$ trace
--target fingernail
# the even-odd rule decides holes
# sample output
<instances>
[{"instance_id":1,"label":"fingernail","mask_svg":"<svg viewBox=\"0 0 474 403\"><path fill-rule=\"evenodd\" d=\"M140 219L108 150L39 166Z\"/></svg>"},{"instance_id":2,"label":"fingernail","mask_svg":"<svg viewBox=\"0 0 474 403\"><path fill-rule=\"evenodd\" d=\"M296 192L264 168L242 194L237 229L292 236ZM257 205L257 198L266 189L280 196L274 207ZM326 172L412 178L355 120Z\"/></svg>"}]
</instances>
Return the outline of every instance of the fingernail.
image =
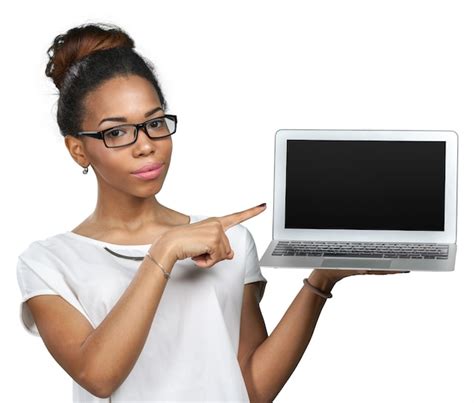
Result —
<instances>
[{"instance_id":1,"label":"fingernail","mask_svg":"<svg viewBox=\"0 0 474 403\"><path fill-rule=\"evenodd\" d=\"M256 207L261 207L266 206L266 203L263 203L259 205Z\"/></svg>"}]
</instances>

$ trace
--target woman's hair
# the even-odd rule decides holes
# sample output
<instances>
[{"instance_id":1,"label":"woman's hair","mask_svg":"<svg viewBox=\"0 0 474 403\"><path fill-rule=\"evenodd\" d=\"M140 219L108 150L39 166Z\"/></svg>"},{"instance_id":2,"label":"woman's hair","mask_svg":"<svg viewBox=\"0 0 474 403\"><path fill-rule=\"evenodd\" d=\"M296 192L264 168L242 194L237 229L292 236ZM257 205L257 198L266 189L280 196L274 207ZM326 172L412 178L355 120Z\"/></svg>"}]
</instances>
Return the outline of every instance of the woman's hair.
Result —
<instances>
[{"instance_id":1,"label":"woman's hair","mask_svg":"<svg viewBox=\"0 0 474 403\"><path fill-rule=\"evenodd\" d=\"M57 114L57 121L62 135L72 134L82 130L85 108L84 101L87 94L111 78L129 75L137 75L148 80L156 90L164 111L168 109L152 64L134 50L134 41L127 33L120 28L112 24L98 23L91 23L69 29L65 34L61 34L56 37L47 52L49 59L45 72L46 76L51 78L59 91L59 96Z\"/></svg>"}]
</instances>

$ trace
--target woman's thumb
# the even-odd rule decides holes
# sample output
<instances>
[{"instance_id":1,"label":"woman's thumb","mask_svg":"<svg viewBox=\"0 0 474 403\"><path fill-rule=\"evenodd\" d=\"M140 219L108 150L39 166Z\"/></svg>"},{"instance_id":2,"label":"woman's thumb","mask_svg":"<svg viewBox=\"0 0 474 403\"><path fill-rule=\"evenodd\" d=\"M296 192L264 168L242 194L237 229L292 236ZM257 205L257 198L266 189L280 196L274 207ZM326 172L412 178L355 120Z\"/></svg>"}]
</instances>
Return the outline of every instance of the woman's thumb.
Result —
<instances>
[{"instance_id":1,"label":"woman's thumb","mask_svg":"<svg viewBox=\"0 0 474 403\"><path fill-rule=\"evenodd\" d=\"M209 258L206 257L202 255L198 255L200 256L195 256L191 258L195 263L198 266L202 268L208 267L207 266L207 265Z\"/></svg>"}]
</instances>

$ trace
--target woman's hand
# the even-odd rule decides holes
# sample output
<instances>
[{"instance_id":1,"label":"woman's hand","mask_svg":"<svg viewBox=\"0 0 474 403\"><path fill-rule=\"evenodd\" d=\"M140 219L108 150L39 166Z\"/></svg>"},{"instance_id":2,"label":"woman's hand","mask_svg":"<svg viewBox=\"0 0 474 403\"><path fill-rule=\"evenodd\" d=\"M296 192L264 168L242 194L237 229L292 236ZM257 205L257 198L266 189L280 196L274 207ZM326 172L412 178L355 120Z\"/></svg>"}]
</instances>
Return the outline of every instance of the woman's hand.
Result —
<instances>
[{"instance_id":1,"label":"woman's hand","mask_svg":"<svg viewBox=\"0 0 474 403\"><path fill-rule=\"evenodd\" d=\"M201 268L209 268L218 262L224 259L232 259L234 255L230 245L229 240L225 233L227 229L259 214L266 209L266 205L254 207L238 212L219 217L212 217L190 224L181 225L170 229L165 232L153 243L152 247L165 247L175 260L182 260L188 258L194 260L197 266Z\"/></svg>"},{"instance_id":2,"label":"woman's hand","mask_svg":"<svg viewBox=\"0 0 474 403\"><path fill-rule=\"evenodd\" d=\"M381 275L401 273L409 273L409 271L399 271L377 270L365 270L343 269L327 269L315 268L311 274L308 278L308 282L316 287L326 290L330 291L335 284L343 278L355 275L363 275L368 274Z\"/></svg>"}]
</instances>

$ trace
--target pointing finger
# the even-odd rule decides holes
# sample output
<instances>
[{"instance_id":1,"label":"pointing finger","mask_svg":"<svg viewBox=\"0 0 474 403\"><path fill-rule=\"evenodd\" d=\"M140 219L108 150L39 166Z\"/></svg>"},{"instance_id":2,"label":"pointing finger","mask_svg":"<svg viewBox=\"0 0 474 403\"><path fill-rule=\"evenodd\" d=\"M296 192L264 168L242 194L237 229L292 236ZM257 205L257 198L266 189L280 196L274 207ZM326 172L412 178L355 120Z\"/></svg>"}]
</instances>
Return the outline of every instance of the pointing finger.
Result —
<instances>
[{"instance_id":1,"label":"pointing finger","mask_svg":"<svg viewBox=\"0 0 474 403\"><path fill-rule=\"evenodd\" d=\"M263 212L266 208L266 203L262 204L254 207L238 212L226 215L218 218L222 225L224 229L224 231L231 227L236 225Z\"/></svg>"}]
</instances>

